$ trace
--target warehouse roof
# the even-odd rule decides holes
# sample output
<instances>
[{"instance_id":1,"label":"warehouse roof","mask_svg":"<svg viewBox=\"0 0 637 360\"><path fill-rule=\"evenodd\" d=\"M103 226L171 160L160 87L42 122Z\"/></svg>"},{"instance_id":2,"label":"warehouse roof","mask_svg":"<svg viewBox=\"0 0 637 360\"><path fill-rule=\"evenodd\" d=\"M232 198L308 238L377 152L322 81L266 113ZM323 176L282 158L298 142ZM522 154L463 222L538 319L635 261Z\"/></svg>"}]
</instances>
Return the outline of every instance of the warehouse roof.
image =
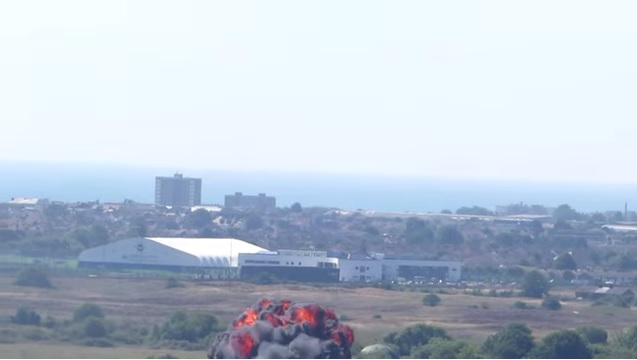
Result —
<instances>
[{"instance_id":1,"label":"warehouse roof","mask_svg":"<svg viewBox=\"0 0 637 360\"><path fill-rule=\"evenodd\" d=\"M212 265L222 266L237 266L238 253L256 253L268 250L238 239L230 238L171 238L149 237L145 240L150 240L177 250L197 257L204 263Z\"/></svg>"},{"instance_id":2,"label":"warehouse roof","mask_svg":"<svg viewBox=\"0 0 637 360\"><path fill-rule=\"evenodd\" d=\"M124 266L178 267L238 267L238 253L260 253L268 250L241 240L230 238L175 238L153 237L136 237L124 239L85 250L79 256L80 266L93 266L101 264L105 265Z\"/></svg>"}]
</instances>

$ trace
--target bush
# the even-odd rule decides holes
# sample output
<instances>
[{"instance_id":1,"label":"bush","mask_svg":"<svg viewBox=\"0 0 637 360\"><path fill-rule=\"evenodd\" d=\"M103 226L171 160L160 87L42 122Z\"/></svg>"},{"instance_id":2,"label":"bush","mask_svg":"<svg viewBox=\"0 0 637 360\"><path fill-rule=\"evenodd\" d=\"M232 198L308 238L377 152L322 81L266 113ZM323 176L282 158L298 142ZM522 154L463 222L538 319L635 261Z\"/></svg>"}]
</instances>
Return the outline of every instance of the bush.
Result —
<instances>
[{"instance_id":1,"label":"bush","mask_svg":"<svg viewBox=\"0 0 637 360\"><path fill-rule=\"evenodd\" d=\"M386 344L395 346L401 356L410 356L412 349L422 345L426 345L432 338L440 338L450 340L450 336L447 334L445 329L435 326L424 324L417 324L408 327L399 332L393 332L387 335L383 340Z\"/></svg>"},{"instance_id":2,"label":"bush","mask_svg":"<svg viewBox=\"0 0 637 360\"><path fill-rule=\"evenodd\" d=\"M106 337L108 331L103 319L91 316L84 320L83 328L83 332L84 336L92 338L99 338Z\"/></svg>"},{"instance_id":3,"label":"bush","mask_svg":"<svg viewBox=\"0 0 637 360\"><path fill-rule=\"evenodd\" d=\"M181 288L186 286L177 279L173 277L171 277L166 280L166 286L165 284L166 289L177 288Z\"/></svg>"},{"instance_id":4,"label":"bush","mask_svg":"<svg viewBox=\"0 0 637 360\"><path fill-rule=\"evenodd\" d=\"M195 343L204 339L219 331L221 327L216 317L209 315L198 315L188 314L182 311L173 314L170 319L160 326L153 328L152 338L155 340L164 340L181 341Z\"/></svg>"},{"instance_id":5,"label":"bush","mask_svg":"<svg viewBox=\"0 0 637 360\"><path fill-rule=\"evenodd\" d=\"M22 337L27 340L32 341L40 341L49 339L49 335L46 331L41 328L36 328L30 327L32 328L25 329L22 333Z\"/></svg>"},{"instance_id":6,"label":"bush","mask_svg":"<svg viewBox=\"0 0 637 360\"><path fill-rule=\"evenodd\" d=\"M561 304L558 298L554 297L547 297L542 301L541 306L544 309L556 311L554 310L560 310L561 308Z\"/></svg>"},{"instance_id":7,"label":"bush","mask_svg":"<svg viewBox=\"0 0 637 360\"><path fill-rule=\"evenodd\" d=\"M43 326L50 329L56 328L55 327L57 326L57 322L55 318L49 315L43 320L42 325Z\"/></svg>"},{"instance_id":8,"label":"bush","mask_svg":"<svg viewBox=\"0 0 637 360\"><path fill-rule=\"evenodd\" d=\"M532 331L525 324L513 323L500 331L488 337L482 346L482 351L487 357L509 359L524 358L533 349L534 345L532 335Z\"/></svg>"},{"instance_id":9,"label":"bush","mask_svg":"<svg viewBox=\"0 0 637 360\"><path fill-rule=\"evenodd\" d=\"M16 315L11 318L11 321L16 324L28 325L32 325L39 326L41 323L41 318L39 314L34 310L24 306L17 308Z\"/></svg>"},{"instance_id":10,"label":"bush","mask_svg":"<svg viewBox=\"0 0 637 360\"><path fill-rule=\"evenodd\" d=\"M512 306L512 308L518 309L529 310L534 308L534 307L524 302L520 301L516 301Z\"/></svg>"},{"instance_id":11,"label":"bush","mask_svg":"<svg viewBox=\"0 0 637 360\"><path fill-rule=\"evenodd\" d=\"M93 317L101 319L105 317L102 310L98 305L90 303L85 303L76 309L73 314L73 321L80 322L87 318Z\"/></svg>"},{"instance_id":12,"label":"bush","mask_svg":"<svg viewBox=\"0 0 637 360\"><path fill-rule=\"evenodd\" d=\"M572 330L561 330L549 334L542 339L542 343L529 354L531 358L558 359L585 359L592 358L592 351L582 337L576 332Z\"/></svg>"},{"instance_id":13,"label":"bush","mask_svg":"<svg viewBox=\"0 0 637 360\"><path fill-rule=\"evenodd\" d=\"M580 336L590 344L603 344L607 343L608 335L607 331L601 328L593 326L583 326L585 327L580 327L575 330Z\"/></svg>"},{"instance_id":14,"label":"bush","mask_svg":"<svg viewBox=\"0 0 637 360\"><path fill-rule=\"evenodd\" d=\"M423 297L423 304L427 306L437 306L440 302L441 300L439 296L435 294L428 294Z\"/></svg>"},{"instance_id":15,"label":"bush","mask_svg":"<svg viewBox=\"0 0 637 360\"><path fill-rule=\"evenodd\" d=\"M15 285L45 288L52 288L53 286L45 272L39 269L35 268L26 268L19 272L15 281L14 282Z\"/></svg>"}]
</instances>

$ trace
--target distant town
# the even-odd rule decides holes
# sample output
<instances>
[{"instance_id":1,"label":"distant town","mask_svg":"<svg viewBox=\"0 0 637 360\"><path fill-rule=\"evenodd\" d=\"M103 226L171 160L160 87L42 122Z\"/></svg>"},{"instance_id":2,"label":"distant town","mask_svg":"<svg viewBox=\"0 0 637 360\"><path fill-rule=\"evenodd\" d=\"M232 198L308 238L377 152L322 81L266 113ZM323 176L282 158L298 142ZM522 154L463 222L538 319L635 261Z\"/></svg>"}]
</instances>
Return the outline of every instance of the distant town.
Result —
<instances>
[{"instance_id":1,"label":"distant town","mask_svg":"<svg viewBox=\"0 0 637 360\"><path fill-rule=\"evenodd\" d=\"M499 206L492 210L473 205L437 213L393 213L320 207L304 207L299 202L284 208L278 207L274 195L233 193L226 195L222 204L201 204L202 180L177 174L155 177L155 204L144 204L129 200L118 203L83 202L65 203L45 199L16 197L0 205L0 243L7 254L40 258L77 258L80 268L131 268L164 269L190 272L202 277L235 277L322 282L457 282L473 280L501 281L514 279L520 267L535 267L550 271L553 281L586 285L607 282L627 285L637 283L637 259L633 240L637 234L637 214L626 207L623 212L580 213L565 203L556 208L521 203ZM566 256L569 265L561 264Z\"/></svg>"}]
</instances>

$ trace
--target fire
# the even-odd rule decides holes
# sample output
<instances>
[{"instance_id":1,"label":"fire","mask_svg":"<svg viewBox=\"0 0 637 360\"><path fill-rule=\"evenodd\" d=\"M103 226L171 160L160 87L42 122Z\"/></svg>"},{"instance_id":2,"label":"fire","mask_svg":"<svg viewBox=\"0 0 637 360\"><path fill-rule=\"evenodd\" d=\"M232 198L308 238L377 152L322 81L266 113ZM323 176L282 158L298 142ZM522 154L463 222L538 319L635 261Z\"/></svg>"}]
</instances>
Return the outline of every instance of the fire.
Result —
<instances>
[{"instance_id":1,"label":"fire","mask_svg":"<svg viewBox=\"0 0 637 360\"><path fill-rule=\"evenodd\" d=\"M307 305L305 306L293 308L291 318L293 322L302 323L308 322L313 328L317 327L319 321L321 321L324 316L324 310L317 305Z\"/></svg>"},{"instance_id":2,"label":"fire","mask_svg":"<svg viewBox=\"0 0 637 360\"><path fill-rule=\"evenodd\" d=\"M246 310L232 323L227 331L217 336L216 340L211 344L208 354L208 358L277 358L290 357L313 358L351 358L350 348L354 341L353 331L347 326L339 323L336 315L332 309L325 308L317 304L294 304L289 300L276 301L269 299L261 299L254 305Z\"/></svg>"},{"instance_id":3,"label":"fire","mask_svg":"<svg viewBox=\"0 0 637 360\"><path fill-rule=\"evenodd\" d=\"M250 358L254 350L255 341L249 333L244 332L242 333L236 333L231 336L231 342L233 349L236 349L238 354L240 358Z\"/></svg>"},{"instance_id":4,"label":"fire","mask_svg":"<svg viewBox=\"0 0 637 360\"><path fill-rule=\"evenodd\" d=\"M253 309L247 309L241 317L233 322L233 328L238 328L245 325L252 325L257 321L258 315L257 311Z\"/></svg>"}]
</instances>

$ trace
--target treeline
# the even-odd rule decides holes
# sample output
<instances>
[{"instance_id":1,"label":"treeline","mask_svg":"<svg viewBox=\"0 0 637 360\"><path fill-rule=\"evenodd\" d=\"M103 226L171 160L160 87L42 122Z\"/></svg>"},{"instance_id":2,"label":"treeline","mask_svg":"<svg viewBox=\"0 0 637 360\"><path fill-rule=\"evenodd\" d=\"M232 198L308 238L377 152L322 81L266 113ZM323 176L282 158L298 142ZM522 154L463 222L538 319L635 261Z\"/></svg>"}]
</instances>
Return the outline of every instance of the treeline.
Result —
<instances>
[{"instance_id":1,"label":"treeline","mask_svg":"<svg viewBox=\"0 0 637 360\"><path fill-rule=\"evenodd\" d=\"M204 350L216 334L226 328L219 322L215 316L207 314L197 314L180 311L173 314L165 321L149 329L130 322L118 322L108 319L101 307L92 303L85 303L74 310L69 318L56 318L50 315L44 317L35 309L23 306L19 307L14 315L5 320L22 327L6 328L2 331L3 342L15 343L37 341L45 341L68 342L75 345L105 347L114 347L120 345L144 345L155 348L179 349L188 350Z\"/></svg>"},{"instance_id":2,"label":"treeline","mask_svg":"<svg viewBox=\"0 0 637 360\"><path fill-rule=\"evenodd\" d=\"M536 338L528 326L521 323L512 323L490 336L480 345L453 338L444 328L427 324L416 324L397 332L393 332L384 337L383 342L388 347L371 352L361 352L355 357L360 358L419 358L458 359L481 358L516 359L525 358L547 359L586 358L635 358L637 354L637 326L616 334L613 339L609 339L609 333L600 327L586 326L552 332L540 338Z\"/></svg>"}]
</instances>

